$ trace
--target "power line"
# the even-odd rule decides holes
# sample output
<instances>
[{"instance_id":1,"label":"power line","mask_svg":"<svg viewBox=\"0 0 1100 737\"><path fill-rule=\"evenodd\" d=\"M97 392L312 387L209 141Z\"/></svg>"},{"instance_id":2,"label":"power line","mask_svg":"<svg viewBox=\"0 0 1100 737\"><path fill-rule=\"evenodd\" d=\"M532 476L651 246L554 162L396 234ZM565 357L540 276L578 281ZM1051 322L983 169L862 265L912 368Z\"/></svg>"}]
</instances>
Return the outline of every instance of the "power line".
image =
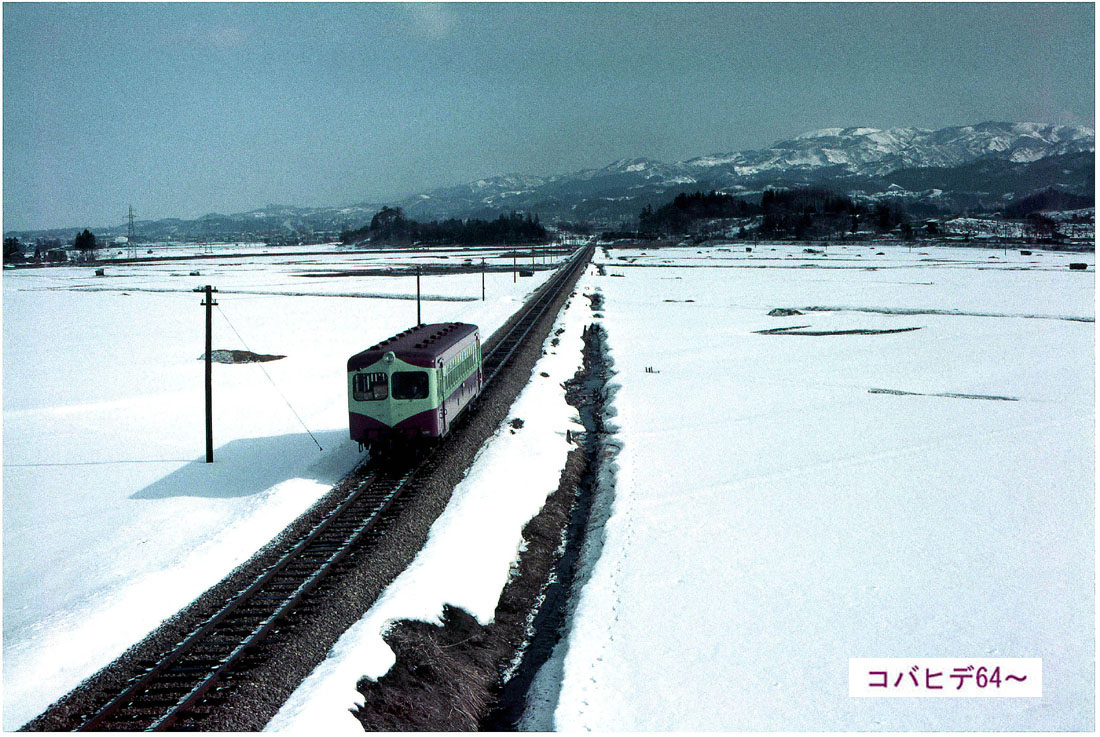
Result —
<instances>
[{"instance_id":1,"label":"power line","mask_svg":"<svg viewBox=\"0 0 1100 737\"><path fill-rule=\"evenodd\" d=\"M324 450L316 438L306 425L300 416L263 366L261 362L257 365L267 378L277 392L320 450ZM252 353L251 349L237 330L229 320L220 306L216 305L219 312L231 329L237 336L244 348Z\"/></svg>"}]
</instances>

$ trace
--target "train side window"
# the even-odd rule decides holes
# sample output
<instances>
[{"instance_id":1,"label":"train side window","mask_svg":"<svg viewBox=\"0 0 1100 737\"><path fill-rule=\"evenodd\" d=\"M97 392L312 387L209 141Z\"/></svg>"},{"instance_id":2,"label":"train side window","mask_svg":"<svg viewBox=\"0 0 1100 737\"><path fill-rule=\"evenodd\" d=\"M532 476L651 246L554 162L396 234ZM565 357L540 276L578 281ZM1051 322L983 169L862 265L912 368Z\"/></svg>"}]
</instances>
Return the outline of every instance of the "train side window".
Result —
<instances>
[{"instance_id":1,"label":"train side window","mask_svg":"<svg viewBox=\"0 0 1100 737\"><path fill-rule=\"evenodd\" d=\"M427 372L423 371L402 371L392 373L392 388L393 398L401 400L418 399L428 398L429 380Z\"/></svg>"},{"instance_id":2,"label":"train side window","mask_svg":"<svg viewBox=\"0 0 1100 737\"><path fill-rule=\"evenodd\" d=\"M388 386L386 374L382 372L374 373L360 373L355 375L353 379L353 398L357 401L371 401L384 400L388 398Z\"/></svg>"}]
</instances>

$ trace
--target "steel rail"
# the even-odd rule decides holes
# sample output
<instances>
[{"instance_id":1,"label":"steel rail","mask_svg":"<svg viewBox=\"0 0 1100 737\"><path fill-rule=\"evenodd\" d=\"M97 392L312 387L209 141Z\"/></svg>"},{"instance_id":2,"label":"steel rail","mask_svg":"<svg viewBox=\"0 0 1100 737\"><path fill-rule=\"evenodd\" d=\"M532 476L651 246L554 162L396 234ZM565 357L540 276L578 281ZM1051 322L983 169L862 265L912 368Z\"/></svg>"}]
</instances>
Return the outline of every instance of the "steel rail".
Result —
<instances>
[{"instance_id":1,"label":"steel rail","mask_svg":"<svg viewBox=\"0 0 1100 737\"><path fill-rule=\"evenodd\" d=\"M507 335L496 344L492 353L483 360L483 366L487 363L493 363L493 367L484 381L486 385L491 383L516 352L548 305L561 287L565 283L575 274L580 265L589 261L593 248L589 246L576 252L571 258L572 262L562 269L545 285L541 293L526 308ZM510 344L505 353L498 358L497 354L501 345ZM524 327L517 336L517 328ZM528 319L528 315L533 315L533 319Z\"/></svg>"},{"instance_id":2,"label":"steel rail","mask_svg":"<svg viewBox=\"0 0 1100 737\"><path fill-rule=\"evenodd\" d=\"M249 586L241 590L217 612L196 629L143 674L132 680L125 690L115 697L78 727L76 731L94 730L103 725L107 719L127 705L128 701L186 654L207 635L228 619L233 612L253 599L264 586L278 577L316 540L357 501L371 489L378 477L376 473L352 490L346 498L326 515L297 543L283 554L278 561L268 568ZM346 545L337 549L325 564L326 570L346 552ZM378 514L388 508L400 486L386 498ZM374 514L367 518L358 533L357 538L378 515ZM401 478L403 483L412 474L413 468ZM257 639L253 633L249 636L251 645ZM294 602L302 597L298 593Z\"/></svg>"},{"instance_id":3,"label":"steel rail","mask_svg":"<svg viewBox=\"0 0 1100 737\"><path fill-rule=\"evenodd\" d=\"M340 563L371 528L382 518L420 470L437 454L433 448L404 467L380 469L362 482L250 584L233 595L225 605L138 676L131 678L124 689L82 722L75 731L99 730L111 726L129 728L141 720L149 731L168 729L195 705L266 636ZM494 364L482 387L489 386L512 357L565 284L590 257L591 247L575 252L529 302L482 362ZM130 706L137 710L157 710L156 714L124 717L122 711ZM206 639L227 624L244 636L225 633L217 640ZM369 507L349 522L343 518L351 514L353 506L363 502ZM196 648L213 648L214 652L195 654ZM292 567L305 564L306 572L290 571ZM322 539L331 533L337 533L334 540ZM247 621L232 626L235 618ZM267 586L269 596L260 596ZM172 682L158 686L157 680ZM112 724L112 718L125 724Z\"/></svg>"},{"instance_id":4,"label":"steel rail","mask_svg":"<svg viewBox=\"0 0 1100 737\"><path fill-rule=\"evenodd\" d=\"M395 482L393 489L387 494L383 503L368 517L360 522L335 552L295 590L238 645L219 663L218 667L175 704L169 712L151 724L148 731L159 731L172 725L188 707L194 705L237 660L251 647L270 632L278 620L282 618L329 573L331 569L345 557L362 536L389 507L419 466L407 472Z\"/></svg>"}]
</instances>

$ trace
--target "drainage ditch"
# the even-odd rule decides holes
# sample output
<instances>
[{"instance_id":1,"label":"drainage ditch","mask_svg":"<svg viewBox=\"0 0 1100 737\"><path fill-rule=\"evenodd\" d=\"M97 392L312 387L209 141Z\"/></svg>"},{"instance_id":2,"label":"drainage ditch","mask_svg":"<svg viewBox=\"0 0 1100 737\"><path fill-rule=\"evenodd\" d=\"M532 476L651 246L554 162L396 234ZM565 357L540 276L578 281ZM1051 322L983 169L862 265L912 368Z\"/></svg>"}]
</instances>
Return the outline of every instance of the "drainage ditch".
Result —
<instances>
[{"instance_id":1,"label":"drainage ditch","mask_svg":"<svg viewBox=\"0 0 1100 737\"><path fill-rule=\"evenodd\" d=\"M606 349L606 333L600 324L593 324L584 330L584 366L566 385L568 402L577 408L584 430L576 439L584 456L584 470L573 495L568 524L562 528L556 561L533 615L524 649L518 653L505 677L494 707L482 722L482 729L488 731L515 731L527 705L529 693L537 673L548 661L566 629L570 598L586 562L598 558L603 534L595 535L593 520L593 506L601 487L600 480L618 447L610 441L611 431L606 424L611 394L607 385L612 372L610 357Z\"/></svg>"}]
</instances>

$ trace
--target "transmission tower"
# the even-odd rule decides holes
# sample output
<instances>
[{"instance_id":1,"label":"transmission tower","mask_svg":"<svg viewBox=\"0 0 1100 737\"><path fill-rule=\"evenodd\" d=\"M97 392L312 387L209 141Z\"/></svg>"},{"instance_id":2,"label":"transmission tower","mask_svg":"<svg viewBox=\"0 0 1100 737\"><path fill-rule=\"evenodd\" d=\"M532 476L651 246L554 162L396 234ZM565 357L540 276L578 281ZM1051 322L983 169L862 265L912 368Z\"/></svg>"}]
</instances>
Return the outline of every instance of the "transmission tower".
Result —
<instances>
[{"instance_id":1,"label":"transmission tower","mask_svg":"<svg viewBox=\"0 0 1100 737\"><path fill-rule=\"evenodd\" d=\"M129 258L136 258L137 252L135 241L134 222L134 213L132 203L129 207L128 218L128 242Z\"/></svg>"}]
</instances>

